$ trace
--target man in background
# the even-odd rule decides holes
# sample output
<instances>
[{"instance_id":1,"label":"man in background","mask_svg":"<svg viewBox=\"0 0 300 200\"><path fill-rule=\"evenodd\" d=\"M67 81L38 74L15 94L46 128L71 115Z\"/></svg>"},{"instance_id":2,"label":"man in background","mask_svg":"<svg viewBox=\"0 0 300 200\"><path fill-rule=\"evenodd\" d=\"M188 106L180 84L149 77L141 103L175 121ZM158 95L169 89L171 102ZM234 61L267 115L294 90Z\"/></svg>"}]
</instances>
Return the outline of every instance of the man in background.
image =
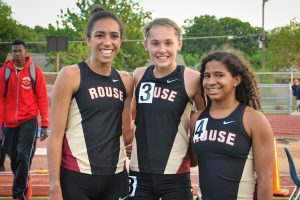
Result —
<instances>
[{"instance_id":1,"label":"man in background","mask_svg":"<svg viewBox=\"0 0 300 200\"><path fill-rule=\"evenodd\" d=\"M27 54L26 45L24 41L20 40L14 40L12 43L12 56L13 58L5 62L3 67L0 70L0 124L4 123L5 129L3 146L5 151L11 159L11 168L14 175L12 195L14 199L23 200L29 199L31 195L31 192L29 172L36 145L38 121L37 117L40 113L41 119L41 141L47 137L46 133L48 125L48 99L45 80L41 68L38 66L34 66L31 59ZM3 131L1 129L0 134L1 136Z\"/></svg>"},{"instance_id":2,"label":"man in background","mask_svg":"<svg viewBox=\"0 0 300 200\"><path fill-rule=\"evenodd\" d=\"M298 105L296 104L297 98L297 90L299 86L300 88L299 81L296 77L293 81L293 85L291 86L293 98L292 103L292 109L293 111L298 109L297 108L295 109L295 105Z\"/></svg>"}]
</instances>

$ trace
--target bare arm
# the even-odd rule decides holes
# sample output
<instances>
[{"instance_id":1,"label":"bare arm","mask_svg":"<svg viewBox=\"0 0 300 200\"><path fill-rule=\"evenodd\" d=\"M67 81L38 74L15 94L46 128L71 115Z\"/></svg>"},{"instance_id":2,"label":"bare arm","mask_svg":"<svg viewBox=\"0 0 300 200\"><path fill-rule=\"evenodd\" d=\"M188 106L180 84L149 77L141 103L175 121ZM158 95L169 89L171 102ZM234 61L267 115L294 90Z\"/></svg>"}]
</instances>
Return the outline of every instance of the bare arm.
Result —
<instances>
[{"instance_id":1,"label":"bare arm","mask_svg":"<svg viewBox=\"0 0 300 200\"><path fill-rule=\"evenodd\" d=\"M194 113L191 118L190 123L190 127L189 125L190 131L190 140L189 151L190 155L191 167L196 167L198 165L198 161L196 153L193 146L193 135L196 122L202 111L198 111Z\"/></svg>"},{"instance_id":2,"label":"bare arm","mask_svg":"<svg viewBox=\"0 0 300 200\"><path fill-rule=\"evenodd\" d=\"M132 76L129 73L123 72L121 74L126 90L127 95L125 100L124 103L124 107L122 115L122 124L123 130L122 128L123 134L123 136L125 145L131 144L131 143L133 139L133 131L132 122L131 109L131 105L133 94L133 80Z\"/></svg>"},{"instance_id":3,"label":"bare arm","mask_svg":"<svg viewBox=\"0 0 300 200\"><path fill-rule=\"evenodd\" d=\"M67 120L68 112L72 96L74 92L79 84L80 77L79 72L79 68L75 66L70 66L62 69L59 74L55 82L52 96L51 119L50 129L51 133L49 138L47 147L48 163L50 183L50 191L49 200L58 200L62 199L61 193L60 180L60 168L61 162L62 146Z\"/></svg>"},{"instance_id":4,"label":"bare arm","mask_svg":"<svg viewBox=\"0 0 300 200\"><path fill-rule=\"evenodd\" d=\"M274 141L273 132L271 127L265 116L261 113L252 109L253 108L247 108L245 114L243 121L244 122L246 131L249 133L252 139L253 150L254 158L254 162L257 175L257 190L258 200L273 200L273 192L272 175L273 171L274 151Z\"/></svg>"},{"instance_id":5,"label":"bare arm","mask_svg":"<svg viewBox=\"0 0 300 200\"><path fill-rule=\"evenodd\" d=\"M133 129L132 132L132 138L133 140L134 136L134 122L136 115L136 104L135 93L135 89L137 85L141 79L146 69L146 67L139 67L141 68L136 68L134 72L133 73L133 81L134 85L133 90L133 97L131 101L131 113L132 125ZM132 143L131 145L132 140L131 141L130 143L127 143L125 147L126 152L126 156L129 158L131 157L132 145Z\"/></svg>"},{"instance_id":6,"label":"bare arm","mask_svg":"<svg viewBox=\"0 0 300 200\"><path fill-rule=\"evenodd\" d=\"M204 103L201 96L200 89L200 72L196 71L186 67L184 75L185 84L185 88L189 97L195 104L197 110L202 110L204 107Z\"/></svg>"},{"instance_id":7,"label":"bare arm","mask_svg":"<svg viewBox=\"0 0 300 200\"><path fill-rule=\"evenodd\" d=\"M132 100L132 119L135 120L136 114L136 103L135 94L135 90L142 77L144 73L147 68L148 67L139 67L141 68L136 68L133 73L134 87L134 98Z\"/></svg>"},{"instance_id":8,"label":"bare arm","mask_svg":"<svg viewBox=\"0 0 300 200\"><path fill-rule=\"evenodd\" d=\"M198 164L197 158L192 143L193 145L193 133L195 124L200 114L204 108L204 104L201 96L200 89L200 73L196 71L186 67L184 76L185 84L185 88L189 97L194 103L197 110L197 111L201 110L201 112L197 112L192 115L190 122L190 136L189 151L190 155L191 167L196 167Z\"/></svg>"}]
</instances>

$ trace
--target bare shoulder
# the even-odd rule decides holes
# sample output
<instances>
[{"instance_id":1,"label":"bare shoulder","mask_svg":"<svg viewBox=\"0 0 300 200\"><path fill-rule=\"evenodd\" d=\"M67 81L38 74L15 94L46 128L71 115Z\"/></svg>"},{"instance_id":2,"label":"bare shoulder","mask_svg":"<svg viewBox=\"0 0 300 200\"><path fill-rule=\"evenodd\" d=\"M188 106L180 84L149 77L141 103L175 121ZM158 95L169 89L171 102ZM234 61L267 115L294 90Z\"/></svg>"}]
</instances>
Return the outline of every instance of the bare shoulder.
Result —
<instances>
[{"instance_id":1,"label":"bare shoulder","mask_svg":"<svg viewBox=\"0 0 300 200\"><path fill-rule=\"evenodd\" d=\"M244 113L243 122L245 128L248 134L251 136L251 135L259 130L263 131L263 130L267 129L271 130L271 128L270 124L268 120L263 113L252 108L247 106Z\"/></svg>"},{"instance_id":2,"label":"bare shoulder","mask_svg":"<svg viewBox=\"0 0 300 200\"><path fill-rule=\"evenodd\" d=\"M133 76L136 76L143 75L147 68L148 67L139 67L135 69L133 73Z\"/></svg>"},{"instance_id":3,"label":"bare shoulder","mask_svg":"<svg viewBox=\"0 0 300 200\"><path fill-rule=\"evenodd\" d=\"M200 77L200 72L197 71L188 67L185 67L185 77L191 78L194 79L199 79Z\"/></svg>"},{"instance_id":4,"label":"bare shoulder","mask_svg":"<svg viewBox=\"0 0 300 200\"><path fill-rule=\"evenodd\" d=\"M193 69L186 67L184 72L184 76L185 84L189 87L193 87L191 86L195 85L193 86L198 85L200 84L200 72L197 71Z\"/></svg>"},{"instance_id":5,"label":"bare shoulder","mask_svg":"<svg viewBox=\"0 0 300 200\"><path fill-rule=\"evenodd\" d=\"M184 81L185 89L190 99L195 100L200 99L201 99L200 90L200 72L197 71L193 69L186 67L185 66L184 75ZM197 106L199 110L199 105L202 104L201 102L200 104L200 100L199 100L199 104L198 106Z\"/></svg>"},{"instance_id":6,"label":"bare shoulder","mask_svg":"<svg viewBox=\"0 0 300 200\"><path fill-rule=\"evenodd\" d=\"M133 78L131 74L129 72L125 71L118 71L123 82L127 92L127 94L131 94L129 95L131 96L133 89Z\"/></svg>"},{"instance_id":7,"label":"bare shoulder","mask_svg":"<svg viewBox=\"0 0 300 200\"><path fill-rule=\"evenodd\" d=\"M66 66L61 69L59 73L59 75L67 76L71 76L75 75L75 77L78 73L78 75L80 74L80 70L78 65L76 64L72 65Z\"/></svg>"},{"instance_id":8,"label":"bare shoulder","mask_svg":"<svg viewBox=\"0 0 300 200\"><path fill-rule=\"evenodd\" d=\"M60 71L55 82L55 86L56 85L62 86L66 88L71 88L74 90L77 88L80 82L80 70L78 65L76 64L72 65L71 65L63 67Z\"/></svg>"},{"instance_id":9,"label":"bare shoulder","mask_svg":"<svg viewBox=\"0 0 300 200\"><path fill-rule=\"evenodd\" d=\"M131 82L133 79L132 75L128 72L126 71L118 71L123 81L127 81Z\"/></svg>"},{"instance_id":10,"label":"bare shoulder","mask_svg":"<svg viewBox=\"0 0 300 200\"><path fill-rule=\"evenodd\" d=\"M138 84L141 79L147 68L148 67L139 67L135 69L133 73L133 76L135 84Z\"/></svg>"},{"instance_id":11,"label":"bare shoulder","mask_svg":"<svg viewBox=\"0 0 300 200\"><path fill-rule=\"evenodd\" d=\"M247 106L245 110L244 117L245 119L251 123L260 122L263 120L263 121L267 121L267 119L263 113L252 108L248 106Z\"/></svg>"}]
</instances>

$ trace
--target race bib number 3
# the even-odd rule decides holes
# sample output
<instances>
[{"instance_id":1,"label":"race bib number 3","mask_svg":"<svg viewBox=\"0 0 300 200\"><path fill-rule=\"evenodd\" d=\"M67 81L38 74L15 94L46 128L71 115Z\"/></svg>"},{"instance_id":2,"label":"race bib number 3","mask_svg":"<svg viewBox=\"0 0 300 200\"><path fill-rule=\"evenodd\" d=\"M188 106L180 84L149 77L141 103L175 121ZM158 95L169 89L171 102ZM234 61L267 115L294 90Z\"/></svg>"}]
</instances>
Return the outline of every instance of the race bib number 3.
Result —
<instances>
[{"instance_id":1,"label":"race bib number 3","mask_svg":"<svg viewBox=\"0 0 300 200\"><path fill-rule=\"evenodd\" d=\"M132 197L136 194L135 193L137 185L137 177L135 176L129 176L129 196Z\"/></svg>"},{"instance_id":2,"label":"race bib number 3","mask_svg":"<svg viewBox=\"0 0 300 200\"><path fill-rule=\"evenodd\" d=\"M138 103L152 103L153 99L153 98L155 83L149 82L144 82L143 84L142 82L139 90L139 94Z\"/></svg>"}]
</instances>

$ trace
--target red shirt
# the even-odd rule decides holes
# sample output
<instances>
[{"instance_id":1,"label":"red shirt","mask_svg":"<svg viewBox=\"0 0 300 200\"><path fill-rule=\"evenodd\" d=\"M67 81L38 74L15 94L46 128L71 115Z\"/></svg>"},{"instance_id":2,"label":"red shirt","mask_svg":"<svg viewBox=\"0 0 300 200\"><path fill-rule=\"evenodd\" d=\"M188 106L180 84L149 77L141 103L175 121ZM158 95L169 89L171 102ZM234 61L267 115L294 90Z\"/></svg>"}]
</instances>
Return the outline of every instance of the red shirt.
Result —
<instances>
[{"instance_id":1,"label":"red shirt","mask_svg":"<svg viewBox=\"0 0 300 200\"><path fill-rule=\"evenodd\" d=\"M32 61L30 57L26 57L26 63L24 67L18 72L15 68L13 59L6 61L3 66L0 70L0 124L4 123L6 127L16 127L25 121L29 120L36 117L40 114L41 118L41 125L47 127L48 127L48 98L45 79L43 75L42 69L38 66L36 66L36 80L35 93L31 85L31 80L30 76L29 67L31 65ZM5 84L5 74L4 76L6 66L10 68L11 70L6 96L4 98Z\"/></svg>"}]
</instances>

